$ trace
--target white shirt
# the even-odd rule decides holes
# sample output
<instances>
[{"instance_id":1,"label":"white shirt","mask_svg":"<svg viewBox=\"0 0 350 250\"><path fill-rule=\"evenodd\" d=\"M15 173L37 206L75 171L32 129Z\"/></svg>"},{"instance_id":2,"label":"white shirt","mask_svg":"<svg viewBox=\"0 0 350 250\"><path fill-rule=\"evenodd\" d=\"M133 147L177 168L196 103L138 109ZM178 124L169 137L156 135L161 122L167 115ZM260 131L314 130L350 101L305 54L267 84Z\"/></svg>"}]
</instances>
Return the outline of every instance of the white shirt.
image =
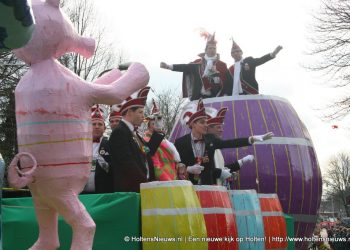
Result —
<instances>
[{"instance_id":1,"label":"white shirt","mask_svg":"<svg viewBox=\"0 0 350 250\"><path fill-rule=\"evenodd\" d=\"M234 67L234 71L233 88L232 95L238 95L243 92L240 79L241 68L241 64L242 60L235 62Z\"/></svg>"},{"instance_id":2,"label":"white shirt","mask_svg":"<svg viewBox=\"0 0 350 250\"><path fill-rule=\"evenodd\" d=\"M191 134L191 143L193 152L195 157L203 157L204 155L205 148L205 144L204 141L202 142L193 143L195 142L193 141L198 139L194 137L192 133Z\"/></svg>"}]
</instances>

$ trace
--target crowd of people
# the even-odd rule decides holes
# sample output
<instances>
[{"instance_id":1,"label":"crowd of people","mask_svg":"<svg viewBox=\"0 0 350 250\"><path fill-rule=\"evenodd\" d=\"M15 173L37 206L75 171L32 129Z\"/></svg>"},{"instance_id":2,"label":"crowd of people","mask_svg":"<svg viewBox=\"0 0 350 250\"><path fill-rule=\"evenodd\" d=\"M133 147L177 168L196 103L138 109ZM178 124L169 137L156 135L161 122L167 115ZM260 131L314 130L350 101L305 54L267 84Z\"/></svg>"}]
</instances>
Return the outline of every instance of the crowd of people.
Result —
<instances>
[{"instance_id":1,"label":"crowd of people","mask_svg":"<svg viewBox=\"0 0 350 250\"><path fill-rule=\"evenodd\" d=\"M189 64L176 64L170 65L163 62L159 66L163 68L183 72L183 97L187 97L192 101L184 108L180 118L183 125L191 128L191 133L177 139L174 144L167 140L164 135L162 115L157 105L153 100L153 108L150 116L144 117L144 108L150 87L144 87L120 104L112 106L109 116L109 121L112 132L109 138L103 136L106 129L105 119L103 110L97 104L92 108L93 144L93 161L90 178L84 189L84 193L132 192L140 192L140 183L158 180L163 181L182 179L188 179L194 184L209 185L220 184L225 185L230 178L245 164L254 161L254 155L248 155L234 162L226 164L220 149L250 146L256 142L271 139L273 133L229 140L222 140L223 125L227 108L223 107L219 110L212 108L204 108L202 98L206 98L230 95L258 94L258 84L255 78L255 68L260 65L274 58L283 47L278 46L274 51L260 58L242 57L242 50L233 39L231 54L236 62L229 68L221 61L216 51L216 43L215 36L203 31L201 34L206 38L205 53L199 54L200 58ZM143 134L138 130L145 121L147 129Z\"/></svg>"},{"instance_id":2,"label":"crowd of people","mask_svg":"<svg viewBox=\"0 0 350 250\"><path fill-rule=\"evenodd\" d=\"M330 250L341 250L350 249L350 228L343 226L342 225L338 223L328 228L326 227L322 227L319 225L317 225L314 231L313 238L316 239L315 241L310 244L309 249Z\"/></svg>"},{"instance_id":3,"label":"crowd of people","mask_svg":"<svg viewBox=\"0 0 350 250\"><path fill-rule=\"evenodd\" d=\"M84 189L84 193L133 192L139 192L141 183L158 180L159 181L181 180L188 179L194 184L209 185L222 184L245 164L254 160L254 155L248 155L232 163L226 165L220 149L225 148L232 148L249 146L258 141L271 139L274 134L270 132L266 134L228 140L221 140L226 108L218 110L211 108L205 108L201 99L187 105L181 115L181 121L191 129L191 133L177 139L174 144L167 140L163 132L163 123L160 111L155 102L150 116L144 117L144 111L149 87L145 87L138 92L136 96L130 97L117 107L112 107L109 118L111 122L112 132L109 139L103 135L106 129L105 119L103 110L97 105L92 108L93 160L90 178ZM143 122L147 122L147 130L142 134L137 130Z\"/></svg>"}]
</instances>

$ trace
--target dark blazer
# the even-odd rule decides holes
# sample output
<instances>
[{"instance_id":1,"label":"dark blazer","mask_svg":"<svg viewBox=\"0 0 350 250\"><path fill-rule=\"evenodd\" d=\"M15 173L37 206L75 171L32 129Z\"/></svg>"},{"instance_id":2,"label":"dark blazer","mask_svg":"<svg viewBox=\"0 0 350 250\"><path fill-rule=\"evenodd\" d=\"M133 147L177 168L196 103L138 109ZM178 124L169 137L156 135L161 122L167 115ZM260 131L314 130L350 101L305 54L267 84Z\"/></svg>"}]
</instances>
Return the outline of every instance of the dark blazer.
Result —
<instances>
[{"instance_id":1,"label":"dark blazer","mask_svg":"<svg viewBox=\"0 0 350 250\"><path fill-rule=\"evenodd\" d=\"M216 138L213 134L208 134L204 136L205 146L205 151L208 155L209 161L208 163L203 163L204 169L201 173L200 177L202 185L211 185L216 183L216 179L220 177L222 169L215 167L214 157L214 153L216 149L227 148L234 148L247 146L251 145L248 140L248 138L242 138L227 140L223 140ZM175 142L175 146L180 154L181 162L187 166L191 166L196 164L194 155L191 143L191 133L179 138ZM193 184L198 184L196 180L193 179L194 175L189 174L189 178Z\"/></svg>"},{"instance_id":2,"label":"dark blazer","mask_svg":"<svg viewBox=\"0 0 350 250\"><path fill-rule=\"evenodd\" d=\"M103 137L101 141L99 149L99 153L109 165L109 168L102 168L99 163L98 160L96 164L95 177L95 192L98 193L109 193L113 192L112 176L111 171L111 160L109 146L108 138L107 137Z\"/></svg>"},{"instance_id":3,"label":"dark blazer","mask_svg":"<svg viewBox=\"0 0 350 250\"><path fill-rule=\"evenodd\" d=\"M275 57L271 57L270 53L258 58L248 57L243 59L241 67L240 79L242 84L243 92L243 94L259 94L259 88L258 83L255 76L256 68L256 67L261 65L274 58ZM230 82L230 92L228 92L228 95L232 95L233 84L234 66L233 64L229 69L232 78ZM248 70L246 70L244 66L246 64L250 65Z\"/></svg>"},{"instance_id":4,"label":"dark blazer","mask_svg":"<svg viewBox=\"0 0 350 250\"><path fill-rule=\"evenodd\" d=\"M222 96L228 87L227 87L230 83L231 77L226 64L219 60L215 60L215 65L219 73L217 76L220 77L223 86L215 84L211 84L211 96L205 96L201 94L201 90L203 85L202 73L200 72L204 71L206 63L205 59L201 58L203 59L198 59L192 63L186 64L173 64L173 71L183 72L183 76L182 89L183 97L189 97L191 101L193 100L197 100L200 98L207 98L219 96Z\"/></svg>"},{"instance_id":5,"label":"dark blazer","mask_svg":"<svg viewBox=\"0 0 350 250\"><path fill-rule=\"evenodd\" d=\"M113 131L109 140L111 159L111 166L113 182L113 192L140 192L140 184L146 182L155 180L154 169L151 157L156 151L164 137L165 134L154 132L149 142L147 143L139 136L141 142L151 150L147 154L143 153L139 147L133 134L128 127L123 121L120 121L117 127ZM149 171L149 178L147 178L147 173L146 162L148 163Z\"/></svg>"}]
</instances>

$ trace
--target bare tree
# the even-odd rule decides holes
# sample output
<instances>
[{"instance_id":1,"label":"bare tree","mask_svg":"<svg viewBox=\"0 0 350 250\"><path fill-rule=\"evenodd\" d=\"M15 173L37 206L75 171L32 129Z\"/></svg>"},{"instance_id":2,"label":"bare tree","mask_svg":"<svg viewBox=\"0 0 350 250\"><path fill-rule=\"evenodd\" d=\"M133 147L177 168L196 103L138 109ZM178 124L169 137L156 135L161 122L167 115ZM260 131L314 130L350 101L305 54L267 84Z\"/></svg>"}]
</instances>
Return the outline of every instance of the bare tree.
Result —
<instances>
[{"instance_id":1,"label":"bare tree","mask_svg":"<svg viewBox=\"0 0 350 250\"><path fill-rule=\"evenodd\" d=\"M27 68L27 66L16 58L13 53L9 52L2 52L0 55L0 152L2 155L6 164L10 163L9 162L17 152L17 136L16 129L15 106L15 102L14 91L17 84Z\"/></svg>"},{"instance_id":2,"label":"bare tree","mask_svg":"<svg viewBox=\"0 0 350 250\"><path fill-rule=\"evenodd\" d=\"M346 212L347 216L350 216L350 212L347 205L347 198L350 194L350 156L344 153L340 153L334 157L330 160L329 167L324 177L324 181L327 187L326 191L326 195L328 199L332 198L332 197L343 205Z\"/></svg>"},{"instance_id":3,"label":"bare tree","mask_svg":"<svg viewBox=\"0 0 350 250\"><path fill-rule=\"evenodd\" d=\"M345 87L349 85L350 81L350 2L347 0L322 0L322 9L318 14L314 15L315 22L311 40L314 45L314 49L309 53L322 59L311 65L306 67L312 70L323 72L328 78L334 87ZM350 110L350 96L345 95L330 105L328 110L324 116L325 120L341 119L348 115Z\"/></svg>"},{"instance_id":4,"label":"bare tree","mask_svg":"<svg viewBox=\"0 0 350 250\"><path fill-rule=\"evenodd\" d=\"M89 60L76 53L70 53L62 56L59 60L62 64L69 68L81 77L87 80L94 80L101 72L114 67L125 62L126 58L125 53L121 49L117 52L114 48L113 44L106 39L106 29L100 25L98 25L98 21L96 18L96 14L94 10L94 4L92 0L86 0L82 1L80 0L66 1L61 1L61 6L69 17L79 35L94 38L96 43L96 47L94 55Z\"/></svg>"},{"instance_id":5,"label":"bare tree","mask_svg":"<svg viewBox=\"0 0 350 250\"><path fill-rule=\"evenodd\" d=\"M155 92L155 97L154 99L158 106L163 117L164 125L164 129L167 137L169 136L175 123L176 119L180 113L182 107L184 103L184 99L182 98L180 94L176 95L176 91L172 89L168 89L161 92ZM150 100L147 104L145 108L145 112L146 116L151 113L152 105L152 100Z\"/></svg>"},{"instance_id":6,"label":"bare tree","mask_svg":"<svg viewBox=\"0 0 350 250\"><path fill-rule=\"evenodd\" d=\"M94 13L94 6L92 0L68 0L61 0L61 6L68 15L76 29L80 35L95 38L96 42L96 49L93 57L88 60L74 53L70 53L62 56L59 60L62 64L69 68L81 77L87 80L93 80L103 71L125 62L125 53L120 49L117 53L106 37L106 32L104 28L99 25L96 19L96 13ZM16 123L15 116L15 107L14 90L27 68L24 63L19 60L10 52L0 53L0 151L7 165L17 151Z\"/></svg>"}]
</instances>

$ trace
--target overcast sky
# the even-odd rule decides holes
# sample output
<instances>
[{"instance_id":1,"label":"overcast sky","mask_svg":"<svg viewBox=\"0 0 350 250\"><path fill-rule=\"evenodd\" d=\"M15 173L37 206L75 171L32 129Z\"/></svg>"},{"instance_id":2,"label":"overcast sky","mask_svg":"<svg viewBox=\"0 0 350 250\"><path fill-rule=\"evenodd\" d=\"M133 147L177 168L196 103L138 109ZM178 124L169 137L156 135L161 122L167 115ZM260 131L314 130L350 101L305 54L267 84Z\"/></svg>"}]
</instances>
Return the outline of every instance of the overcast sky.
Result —
<instances>
[{"instance_id":1,"label":"overcast sky","mask_svg":"<svg viewBox=\"0 0 350 250\"><path fill-rule=\"evenodd\" d=\"M96 10L108 32L109 38L114 42L116 49L122 49L130 61L138 61L144 63L148 69L151 77L150 84L155 91L160 91L172 88L180 93L182 74L161 69L158 64L162 61L169 63L187 63L197 58L197 54L203 52L206 43L199 35L197 29L201 27L211 32L216 31L217 45L217 50L223 60L228 66L232 64L233 60L230 55L231 44L230 39L231 35L242 49L245 57L249 56L258 57L270 52L278 45L282 45L283 49L275 59L257 68L257 78L261 94L274 95L288 99L294 107L311 134L321 167L322 171L326 170L328 158L341 151L347 151L349 147L350 131L349 120L339 121L328 123L321 121L322 112L316 110L324 107L337 96L344 94L344 90L335 90L329 87L328 78L317 73L307 71L303 66L316 58L305 55L311 47L308 37L312 34L312 15L320 9L320 0L247 0L243 1L231 0L210 1L206 0L179 0L175 1L139 0L97 0L96 5ZM339 125L339 129L332 129L331 124Z\"/></svg>"}]
</instances>

